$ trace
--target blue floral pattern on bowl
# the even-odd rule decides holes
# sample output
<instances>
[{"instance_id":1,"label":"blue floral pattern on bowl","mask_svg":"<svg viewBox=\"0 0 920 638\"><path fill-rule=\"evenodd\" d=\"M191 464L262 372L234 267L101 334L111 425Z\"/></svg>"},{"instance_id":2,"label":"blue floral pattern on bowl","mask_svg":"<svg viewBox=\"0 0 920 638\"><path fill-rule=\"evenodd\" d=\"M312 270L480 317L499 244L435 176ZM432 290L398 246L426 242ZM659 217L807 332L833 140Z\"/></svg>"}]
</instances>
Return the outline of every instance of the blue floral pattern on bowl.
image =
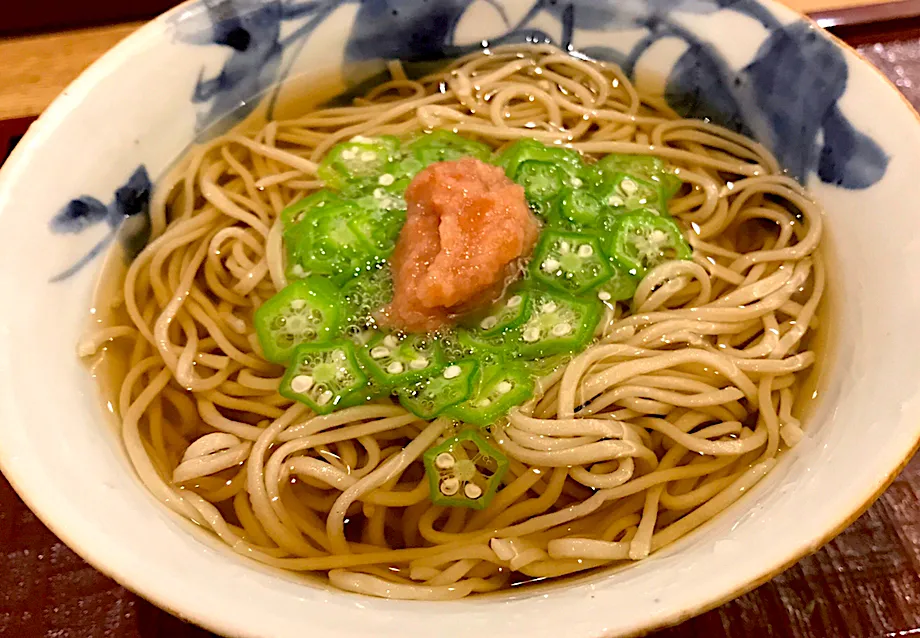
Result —
<instances>
[{"instance_id":1,"label":"blue floral pattern on bowl","mask_svg":"<svg viewBox=\"0 0 920 638\"><path fill-rule=\"evenodd\" d=\"M200 0L204 10L188 12L171 23L177 40L195 45L230 49L218 73L208 75L203 67L189 100L199 108L198 131L218 132L249 114L260 101L254 98L267 93L269 118L272 114L280 85L293 73L294 60L314 32L337 10L346 5L358 5L345 46L344 64L382 59L435 60L463 55L483 46L483 42L464 43L456 31L465 13L485 2L501 17L502 30L489 39L490 46L510 42L547 42L621 65L631 77L655 44L667 40L681 43L684 48L666 77L665 97L670 106L685 117L704 118L755 138L772 150L785 168L802 182L814 174L823 182L847 189L866 189L881 180L890 160L882 148L844 115L838 103L847 88L848 68L842 50L803 20L784 25L765 5L749 0L529 0L523 11L510 12L510 3L497 0ZM705 28L692 28L700 19L719 15L752 20L765 35L750 61L736 69L705 36ZM85 195L70 202L52 222L52 232L77 232L93 223L133 217L143 212L105 214ZM100 245L57 279L69 277L102 250ZM554 20L556 39L539 26ZM619 38L618 33L642 34L641 38ZM604 45L597 45L597 32L602 32ZM121 190L134 188L130 180Z\"/></svg>"},{"instance_id":2,"label":"blue floral pattern on bowl","mask_svg":"<svg viewBox=\"0 0 920 638\"><path fill-rule=\"evenodd\" d=\"M149 205L152 189L152 184L145 166L139 166L116 192L108 206L92 196L84 195L69 202L53 217L49 224L51 231L56 234L77 234L102 223L108 226L108 233L71 266L51 278L51 282L63 281L74 275L101 253L117 238L130 259L134 257L146 246L150 233Z\"/></svg>"}]
</instances>

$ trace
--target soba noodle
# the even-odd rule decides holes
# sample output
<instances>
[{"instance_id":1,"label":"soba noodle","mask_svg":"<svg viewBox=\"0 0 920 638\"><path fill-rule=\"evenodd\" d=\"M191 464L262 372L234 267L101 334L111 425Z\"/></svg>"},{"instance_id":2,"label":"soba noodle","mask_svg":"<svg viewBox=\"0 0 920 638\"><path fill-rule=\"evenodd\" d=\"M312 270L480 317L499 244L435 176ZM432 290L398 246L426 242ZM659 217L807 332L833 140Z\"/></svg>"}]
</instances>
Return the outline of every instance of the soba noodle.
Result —
<instances>
[{"instance_id":1,"label":"soba noodle","mask_svg":"<svg viewBox=\"0 0 920 638\"><path fill-rule=\"evenodd\" d=\"M774 467L779 450L796 444L804 435L798 417L804 376L816 360L809 346L826 281L821 253L822 212L760 144L706 122L678 118L660 100L644 99L616 66L579 59L548 46L515 46L466 57L419 81L408 79L399 63L390 63L392 78L349 106L322 108L295 119L271 122L249 136L236 131L197 147L155 194L151 212L152 241L129 266L121 294L96 304L116 318L79 346L84 357L104 350L124 368L116 403L125 447L142 481L157 498L180 515L213 532L236 552L280 569L324 573L337 588L384 597L441 601L500 589L523 579L542 579L641 558L680 538L729 506ZM665 263L647 274L631 302L606 313L594 344L538 383L536 397L490 428L493 438L511 465L500 490L487 509L443 508L431 503L420 455L457 425L446 419L424 422L388 399L320 416L277 394L282 369L259 356L251 321L253 310L285 285L279 211L321 186L316 165L333 145L358 135L406 135L428 128L448 128L498 148L520 137L568 144L589 156L613 153L656 154L674 165L687 185L670 203L670 212L688 228L694 259Z\"/></svg>"}]
</instances>

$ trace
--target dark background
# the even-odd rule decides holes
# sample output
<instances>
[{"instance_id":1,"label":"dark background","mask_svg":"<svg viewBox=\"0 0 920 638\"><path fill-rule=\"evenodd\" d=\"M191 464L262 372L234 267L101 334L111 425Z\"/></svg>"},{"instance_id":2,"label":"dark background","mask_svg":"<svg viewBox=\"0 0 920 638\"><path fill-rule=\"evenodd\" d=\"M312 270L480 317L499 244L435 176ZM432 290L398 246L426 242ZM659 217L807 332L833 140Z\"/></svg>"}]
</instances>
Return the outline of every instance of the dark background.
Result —
<instances>
[{"instance_id":1,"label":"dark background","mask_svg":"<svg viewBox=\"0 0 920 638\"><path fill-rule=\"evenodd\" d=\"M26 33L93 26L117 22L124 22L151 18L178 4L178 0L0 0L0 36L19 35Z\"/></svg>"}]
</instances>

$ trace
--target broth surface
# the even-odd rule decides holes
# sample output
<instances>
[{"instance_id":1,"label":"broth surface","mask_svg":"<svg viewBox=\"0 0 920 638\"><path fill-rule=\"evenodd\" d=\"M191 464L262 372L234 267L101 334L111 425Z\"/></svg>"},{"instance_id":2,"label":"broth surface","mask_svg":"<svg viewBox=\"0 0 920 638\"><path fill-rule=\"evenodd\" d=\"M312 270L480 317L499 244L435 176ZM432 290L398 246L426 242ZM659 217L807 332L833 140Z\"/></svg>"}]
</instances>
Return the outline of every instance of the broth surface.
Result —
<instances>
[{"instance_id":1,"label":"broth surface","mask_svg":"<svg viewBox=\"0 0 920 638\"><path fill-rule=\"evenodd\" d=\"M639 97L616 66L580 61L547 46L507 48L460 60L431 76L412 80L395 64L392 77L349 106L327 106L281 122L248 121L223 136L196 146L158 186L161 194L151 213L154 241L128 269L117 247L106 259L95 296L87 339L80 345L140 477L159 499L245 555L278 569L325 574L336 587L372 595L416 599L448 599L559 578L591 569L626 565L687 534L730 505L768 473L783 450L799 440L821 386L820 370L831 338L831 304L825 299L826 244L820 239L823 213L760 145L706 123L680 119L655 99ZM408 141L429 128L451 129L500 153L521 136L569 143L593 162L612 154L655 153L675 168L684 184L667 204L694 250L693 259L663 263L649 270L631 299L607 304L591 345L549 365L536 384L535 397L483 429L446 419L419 419L386 396L321 417L277 392L284 368L263 359L251 313L288 284L279 217L282 210L324 186L311 171L336 145L358 136L394 135ZM427 449L473 429L507 458L508 473L490 506L477 510L432 504L422 455Z\"/></svg>"}]
</instances>

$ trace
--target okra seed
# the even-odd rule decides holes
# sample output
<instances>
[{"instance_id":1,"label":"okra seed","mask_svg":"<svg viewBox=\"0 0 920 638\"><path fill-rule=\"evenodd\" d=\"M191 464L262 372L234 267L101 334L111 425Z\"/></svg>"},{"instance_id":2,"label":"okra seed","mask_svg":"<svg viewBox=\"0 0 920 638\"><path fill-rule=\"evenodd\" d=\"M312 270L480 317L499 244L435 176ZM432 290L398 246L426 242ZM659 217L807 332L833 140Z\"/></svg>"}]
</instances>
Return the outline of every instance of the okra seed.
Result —
<instances>
[{"instance_id":1,"label":"okra seed","mask_svg":"<svg viewBox=\"0 0 920 638\"><path fill-rule=\"evenodd\" d=\"M396 337L392 335L388 335L384 338L383 343L390 348L394 348L398 346L398 341Z\"/></svg>"},{"instance_id":2,"label":"okra seed","mask_svg":"<svg viewBox=\"0 0 920 638\"><path fill-rule=\"evenodd\" d=\"M453 379L458 377L462 372L460 366L455 365L451 365L444 370L443 375L444 379Z\"/></svg>"},{"instance_id":3,"label":"okra seed","mask_svg":"<svg viewBox=\"0 0 920 638\"><path fill-rule=\"evenodd\" d=\"M467 483L464 488L464 493L468 498L473 499L477 499L482 496L483 491L480 487L472 483Z\"/></svg>"},{"instance_id":4,"label":"okra seed","mask_svg":"<svg viewBox=\"0 0 920 638\"><path fill-rule=\"evenodd\" d=\"M440 469L448 469L453 468L456 462L454 458L450 453L446 452L441 452L435 459L435 466Z\"/></svg>"},{"instance_id":5,"label":"okra seed","mask_svg":"<svg viewBox=\"0 0 920 638\"><path fill-rule=\"evenodd\" d=\"M390 355L390 349L382 346L378 346L371 349L370 354L373 359L380 359Z\"/></svg>"},{"instance_id":6,"label":"okra seed","mask_svg":"<svg viewBox=\"0 0 920 638\"><path fill-rule=\"evenodd\" d=\"M609 301L612 297L610 293L606 291L600 291L597 296L600 300L605 301Z\"/></svg>"},{"instance_id":7,"label":"okra seed","mask_svg":"<svg viewBox=\"0 0 920 638\"><path fill-rule=\"evenodd\" d=\"M522 297L519 295L514 295L508 299L507 303L507 307L512 308L518 307L522 302Z\"/></svg>"},{"instance_id":8,"label":"okra seed","mask_svg":"<svg viewBox=\"0 0 920 638\"><path fill-rule=\"evenodd\" d=\"M513 388L513 384L507 381L501 381L496 387L497 392L503 395L509 393Z\"/></svg>"},{"instance_id":9,"label":"okra seed","mask_svg":"<svg viewBox=\"0 0 920 638\"><path fill-rule=\"evenodd\" d=\"M617 195L611 195L608 199L607 204L614 207L619 207L624 205L624 200Z\"/></svg>"},{"instance_id":10,"label":"okra seed","mask_svg":"<svg viewBox=\"0 0 920 638\"><path fill-rule=\"evenodd\" d=\"M540 337L540 329L536 327L532 327L524 330L522 337L525 342L532 343L538 341Z\"/></svg>"},{"instance_id":11,"label":"okra seed","mask_svg":"<svg viewBox=\"0 0 920 638\"><path fill-rule=\"evenodd\" d=\"M290 305L292 309L296 310L300 310L304 308L306 304L305 300L300 299L296 299L291 301Z\"/></svg>"},{"instance_id":12,"label":"okra seed","mask_svg":"<svg viewBox=\"0 0 920 638\"><path fill-rule=\"evenodd\" d=\"M359 135L355 135L357 136L352 137L350 141L354 143L368 144L373 143L371 139L365 136Z\"/></svg>"},{"instance_id":13,"label":"okra seed","mask_svg":"<svg viewBox=\"0 0 920 638\"><path fill-rule=\"evenodd\" d=\"M498 323L498 319L494 316L490 316L485 318L481 321L480 325L483 330L488 330L495 327Z\"/></svg>"},{"instance_id":14,"label":"okra seed","mask_svg":"<svg viewBox=\"0 0 920 638\"><path fill-rule=\"evenodd\" d=\"M550 258L544 261L541 265L542 269L547 272L551 273L557 271L560 265L560 262L554 259Z\"/></svg>"},{"instance_id":15,"label":"okra seed","mask_svg":"<svg viewBox=\"0 0 920 638\"><path fill-rule=\"evenodd\" d=\"M549 301L541 304L541 311L545 313L551 313L557 311L557 305L554 301Z\"/></svg>"},{"instance_id":16,"label":"okra seed","mask_svg":"<svg viewBox=\"0 0 920 638\"><path fill-rule=\"evenodd\" d=\"M313 385L314 381L312 377L308 375L298 375L291 380L291 389L298 394L307 393Z\"/></svg>"},{"instance_id":17,"label":"okra seed","mask_svg":"<svg viewBox=\"0 0 920 638\"><path fill-rule=\"evenodd\" d=\"M386 371L390 374L399 374L404 371L404 367L402 363L398 361L393 361L387 366Z\"/></svg>"},{"instance_id":18,"label":"okra seed","mask_svg":"<svg viewBox=\"0 0 920 638\"><path fill-rule=\"evenodd\" d=\"M325 405L331 401L334 395L332 391L327 390L318 397L317 402L320 405Z\"/></svg>"},{"instance_id":19,"label":"okra seed","mask_svg":"<svg viewBox=\"0 0 920 638\"><path fill-rule=\"evenodd\" d=\"M554 336L563 337L571 332L571 325L568 323L561 323L556 325L552 328L552 332Z\"/></svg>"},{"instance_id":20,"label":"okra seed","mask_svg":"<svg viewBox=\"0 0 920 638\"><path fill-rule=\"evenodd\" d=\"M570 244L566 241L561 241L559 245L559 252L563 254L567 254L570 250L571 248Z\"/></svg>"},{"instance_id":21,"label":"okra seed","mask_svg":"<svg viewBox=\"0 0 920 638\"><path fill-rule=\"evenodd\" d=\"M361 154L359 159L363 162L370 162L375 160L377 156L373 151L365 151L361 153Z\"/></svg>"},{"instance_id":22,"label":"okra seed","mask_svg":"<svg viewBox=\"0 0 920 638\"><path fill-rule=\"evenodd\" d=\"M638 185L633 181L629 179L623 179L620 184L620 188L625 194L630 195L635 194L638 190Z\"/></svg>"},{"instance_id":23,"label":"okra seed","mask_svg":"<svg viewBox=\"0 0 920 638\"><path fill-rule=\"evenodd\" d=\"M586 258L593 256L593 247L589 244L582 244L578 249L577 253L579 257Z\"/></svg>"},{"instance_id":24,"label":"okra seed","mask_svg":"<svg viewBox=\"0 0 920 638\"><path fill-rule=\"evenodd\" d=\"M447 478L441 481L439 488L442 494L449 496L457 494L460 488L460 483L458 479L451 477L452 478Z\"/></svg>"},{"instance_id":25,"label":"okra seed","mask_svg":"<svg viewBox=\"0 0 920 638\"><path fill-rule=\"evenodd\" d=\"M341 156L343 160L350 161L354 159L357 155L357 150L352 148L348 148L342 152Z\"/></svg>"},{"instance_id":26,"label":"okra seed","mask_svg":"<svg viewBox=\"0 0 920 638\"><path fill-rule=\"evenodd\" d=\"M383 186L387 186L391 185L395 182L395 178L392 174L386 173L378 177L378 184Z\"/></svg>"},{"instance_id":27,"label":"okra seed","mask_svg":"<svg viewBox=\"0 0 920 638\"><path fill-rule=\"evenodd\" d=\"M573 177L575 178L572 178L570 183L573 188L580 188L583 184L583 180L579 179L581 178Z\"/></svg>"},{"instance_id":28,"label":"okra seed","mask_svg":"<svg viewBox=\"0 0 920 638\"><path fill-rule=\"evenodd\" d=\"M428 359L422 358L418 358L413 360L409 363L409 367L414 370L421 370L427 367L429 363Z\"/></svg>"},{"instance_id":29,"label":"okra seed","mask_svg":"<svg viewBox=\"0 0 920 638\"><path fill-rule=\"evenodd\" d=\"M375 188L372 194L374 198L379 200L382 199L386 196L386 192L384 189L380 188Z\"/></svg>"}]
</instances>

